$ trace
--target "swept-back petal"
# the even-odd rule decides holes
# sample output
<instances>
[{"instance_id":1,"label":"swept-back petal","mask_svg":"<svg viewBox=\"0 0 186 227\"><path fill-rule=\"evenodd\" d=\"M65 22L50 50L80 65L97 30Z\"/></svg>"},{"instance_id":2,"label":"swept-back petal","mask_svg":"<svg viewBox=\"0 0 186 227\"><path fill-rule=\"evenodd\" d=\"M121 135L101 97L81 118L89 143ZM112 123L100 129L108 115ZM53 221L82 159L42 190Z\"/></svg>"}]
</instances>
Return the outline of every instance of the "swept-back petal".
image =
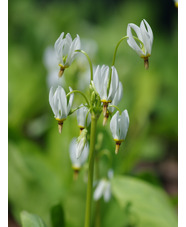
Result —
<instances>
[{"instance_id":1,"label":"swept-back petal","mask_svg":"<svg viewBox=\"0 0 186 227\"><path fill-rule=\"evenodd\" d=\"M68 114L67 113L67 103L66 94L64 90L61 86L58 86L57 91L56 91L58 95L58 103L59 107L58 105L59 114L60 118L66 118Z\"/></svg>"},{"instance_id":2,"label":"swept-back petal","mask_svg":"<svg viewBox=\"0 0 186 227\"><path fill-rule=\"evenodd\" d=\"M69 48L68 52L68 56L66 61L68 65L69 64L70 65L73 61L77 52L74 51L80 49L81 44L80 43L80 38L78 34L77 36L72 42Z\"/></svg>"},{"instance_id":3,"label":"swept-back petal","mask_svg":"<svg viewBox=\"0 0 186 227\"><path fill-rule=\"evenodd\" d=\"M93 76L93 81L96 89L99 94L100 94L101 88L101 73L100 66L99 64L96 68L95 72Z\"/></svg>"},{"instance_id":4,"label":"swept-back petal","mask_svg":"<svg viewBox=\"0 0 186 227\"><path fill-rule=\"evenodd\" d=\"M139 56L141 56L145 54L134 39L132 33L131 29L133 29L136 33L140 41L141 40L143 42L140 30L140 28L136 25L132 23L130 23L129 25L128 23L127 30L127 35L129 38L128 37L127 41L130 47L136 51Z\"/></svg>"},{"instance_id":5,"label":"swept-back petal","mask_svg":"<svg viewBox=\"0 0 186 227\"><path fill-rule=\"evenodd\" d=\"M54 105L54 100L53 99L54 95L54 91L53 87L50 88L49 97L49 103L51 107L54 114L55 116L56 110L56 109Z\"/></svg>"},{"instance_id":6,"label":"swept-back petal","mask_svg":"<svg viewBox=\"0 0 186 227\"><path fill-rule=\"evenodd\" d=\"M71 161L73 166L79 168L82 166L87 159L89 151L89 147L88 142L85 146L83 150L82 155L78 158L76 157L77 147L77 139L75 138L73 138L70 144L69 151Z\"/></svg>"},{"instance_id":7,"label":"swept-back petal","mask_svg":"<svg viewBox=\"0 0 186 227\"><path fill-rule=\"evenodd\" d=\"M108 100L107 89L109 77L109 68L108 66L104 66L103 68L102 66L101 73L101 81L102 81L100 85L101 85L101 89L100 94L101 99Z\"/></svg>"},{"instance_id":8,"label":"swept-back petal","mask_svg":"<svg viewBox=\"0 0 186 227\"><path fill-rule=\"evenodd\" d=\"M153 34L151 29L149 25L146 21L147 20L142 20L140 26L142 36L144 45L145 45L146 53L147 54L151 54L152 45L153 41Z\"/></svg>"},{"instance_id":9,"label":"swept-back petal","mask_svg":"<svg viewBox=\"0 0 186 227\"><path fill-rule=\"evenodd\" d=\"M124 110L121 115L120 130L120 134L121 138L119 139L125 139L125 137L126 137L129 125L129 118L128 111L126 110Z\"/></svg>"},{"instance_id":10,"label":"swept-back petal","mask_svg":"<svg viewBox=\"0 0 186 227\"><path fill-rule=\"evenodd\" d=\"M119 111L117 111L113 116L111 119L110 123L110 127L112 134L113 138L115 139L119 139L119 127L118 123Z\"/></svg>"},{"instance_id":11,"label":"swept-back petal","mask_svg":"<svg viewBox=\"0 0 186 227\"><path fill-rule=\"evenodd\" d=\"M111 80L109 91L108 99L113 100L114 97L117 90L119 84L119 80L117 71L115 67L113 65L111 68L112 71Z\"/></svg>"},{"instance_id":12,"label":"swept-back petal","mask_svg":"<svg viewBox=\"0 0 186 227\"><path fill-rule=\"evenodd\" d=\"M74 97L74 93L70 94L70 96L67 109L67 116L68 114L69 113L72 106L73 101ZM73 90L70 86L69 88L70 92L73 91Z\"/></svg>"}]
</instances>

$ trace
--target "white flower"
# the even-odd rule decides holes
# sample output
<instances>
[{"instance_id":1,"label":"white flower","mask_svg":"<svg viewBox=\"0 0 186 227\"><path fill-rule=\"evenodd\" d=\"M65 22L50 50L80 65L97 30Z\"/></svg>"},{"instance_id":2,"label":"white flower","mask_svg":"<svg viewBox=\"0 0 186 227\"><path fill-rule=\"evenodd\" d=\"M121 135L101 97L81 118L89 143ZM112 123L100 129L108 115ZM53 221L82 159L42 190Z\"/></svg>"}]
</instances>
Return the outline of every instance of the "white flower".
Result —
<instances>
[{"instance_id":1,"label":"white flower","mask_svg":"<svg viewBox=\"0 0 186 227\"><path fill-rule=\"evenodd\" d=\"M104 179L100 180L94 192L94 200L98 200L103 196L105 202L108 202L110 200L111 196L111 183L110 181L113 176L113 170L109 170L108 173L108 179Z\"/></svg>"},{"instance_id":2,"label":"white flower","mask_svg":"<svg viewBox=\"0 0 186 227\"><path fill-rule=\"evenodd\" d=\"M101 99L101 102L103 102L103 112L104 116L106 116L108 103L111 103L114 97L118 87L119 83L118 74L116 69L113 65L111 68L111 79L110 76L110 72L109 67L104 65L101 67L98 65L95 71L93 79L94 85ZM109 84L110 82L110 86ZM109 89L108 87L109 85Z\"/></svg>"},{"instance_id":3,"label":"white flower","mask_svg":"<svg viewBox=\"0 0 186 227\"><path fill-rule=\"evenodd\" d=\"M58 125L61 126L62 128L63 122L67 117L70 111L72 104L74 96L73 92L70 96L68 104L67 101L66 94L64 90L61 86L58 86L58 87L55 92L53 87L51 87L49 94L49 102L51 107L54 114L55 119L58 121ZM69 87L69 90L72 91L72 89L73 88ZM59 128L60 133L61 133L60 126Z\"/></svg>"},{"instance_id":4,"label":"white flower","mask_svg":"<svg viewBox=\"0 0 186 227\"><path fill-rule=\"evenodd\" d=\"M116 148L115 152L118 153L118 152L121 142L123 142L126 137L129 125L129 120L128 111L126 110L124 110L121 115L119 115L119 111L116 112L112 118L110 122L110 127L113 137L116 142Z\"/></svg>"},{"instance_id":5,"label":"white flower","mask_svg":"<svg viewBox=\"0 0 186 227\"><path fill-rule=\"evenodd\" d=\"M114 97L111 103L109 104L111 105L115 105L116 107L121 100L123 96L123 87L121 82L119 82L119 85ZM114 107L109 107L108 105L108 109L111 113L112 112L114 111Z\"/></svg>"},{"instance_id":6,"label":"white flower","mask_svg":"<svg viewBox=\"0 0 186 227\"><path fill-rule=\"evenodd\" d=\"M109 90L107 90L108 88L109 78L110 74L109 67L104 65L101 67L98 65L94 74L93 80L94 82L95 87L100 96L102 102L111 102L113 99L116 91L118 87L119 81L117 71L115 67L114 66L110 67L112 68L112 72L110 85Z\"/></svg>"},{"instance_id":7,"label":"white flower","mask_svg":"<svg viewBox=\"0 0 186 227\"><path fill-rule=\"evenodd\" d=\"M77 119L78 125L80 128L81 129L82 129L89 126L91 119L90 113L88 113L88 110L89 109L81 104L79 109L77 111ZM86 121L87 119L87 123ZM88 114L88 117L87 115Z\"/></svg>"},{"instance_id":8,"label":"white flower","mask_svg":"<svg viewBox=\"0 0 186 227\"><path fill-rule=\"evenodd\" d=\"M70 144L70 150L69 148L70 157L72 164L72 168L75 170L79 170L83 164L84 164L88 157L89 150L89 146L88 143L86 143L83 149L82 155L78 158L77 157L77 148L78 150L77 139L75 138L73 138Z\"/></svg>"},{"instance_id":9,"label":"white flower","mask_svg":"<svg viewBox=\"0 0 186 227\"><path fill-rule=\"evenodd\" d=\"M151 54L151 52L153 41L153 34L152 30L150 26L144 18L141 22L140 27L132 23L128 24L127 31L128 40L127 41L130 47L135 50L140 57L143 58L146 64L146 68L148 68L148 58ZM131 28L132 29L136 32L137 38L142 42L138 45L132 34Z\"/></svg>"},{"instance_id":10,"label":"white flower","mask_svg":"<svg viewBox=\"0 0 186 227\"><path fill-rule=\"evenodd\" d=\"M73 41L69 33L66 34L66 37L64 37L64 33L63 31L55 43L54 48L56 52L57 56L58 63L60 67L61 73L59 76L62 76L62 74L65 68L69 67L74 60L74 59L77 54L78 53L74 51L80 49L80 39L78 35L76 37Z\"/></svg>"}]
</instances>

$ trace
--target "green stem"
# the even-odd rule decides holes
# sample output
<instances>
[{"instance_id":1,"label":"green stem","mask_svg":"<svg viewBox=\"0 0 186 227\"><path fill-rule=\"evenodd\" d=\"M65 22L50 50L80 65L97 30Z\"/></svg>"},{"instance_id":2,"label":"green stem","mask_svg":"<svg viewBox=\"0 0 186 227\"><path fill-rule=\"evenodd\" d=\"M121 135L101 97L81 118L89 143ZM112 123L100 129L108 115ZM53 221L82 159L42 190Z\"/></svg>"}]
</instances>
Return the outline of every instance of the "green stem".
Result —
<instances>
[{"instance_id":1,"label":"green stem","mask_svg":"<svg viewBox=\"0 0 186 227\"><path fill-rule=\"evenodd\" d=\"M120 115L121 115L122 112L121 111L117 106L113 105L109 105L109 107L113 107L119 111Z\"/></svg>"},{"instance_id":2,"label":"green stem","mask_svg":"<svg viewBox=\"0 0 186 227\"><path fill-rule=\"evenodd\" d=\"M94 155L96 135L96 130L97 118L94 113L92 113L91 118L91 124L90 141L89 159L89 168L88 175L87 192L86 202L85 219L85 227L90 227L91 225L91 217L92 197L93 187L92 189L93 181L94 163Z\"/></svg>"},{"instance_id":3,"label":"green stem","mask_svg":"<svg viewBox=\"0 0 186 227\"><path fill-rule=\"evenodd\" d=\"M115 61L117 50L120 44L124 39L128 38L128 36L125 36L121 38L117 44L115 48L113 59L112 64L113 67L115 63Z\"/></svg>"},{"instance_id":4,"label":"green stem","mask_svg":"<svg viewBox=\"0 0 186 227\"><path fill-rule=\"evenodd\" d=\"M115 61L117 50L121 42L125 39L130 38L127 36L125 36L121 38L117 44L115 48L113 59L112 66L114 66L115 62ZM143 49L144 45L142 41L138 38L134 36L132 37L139 42L142 46L141 48Z\"/></svg>"},{"instance_id":5,"label":"green stem","mask_svg":"<svg viewBox=\"0 0 186 227\"><path fill-rule=\"evenodd\" d=\"M93 78L93 70L92 63L89 56L88 55L85 51L81 50L76 50L76 52L79 52L85 55L86 56L89 63L90 68L91 80L92 82Z\"/></svg>"},{"instance_id":6,"label":"green stem","mask_svg":"<svg viewBox=\"0 0 186 227\"><path fill-rule=\"evenodd\" d=\"M78 90L74 90L70 92L66 95L67 98L70 94L74 93L78 93L82 95L86 101L89 108L90 106L89 102L87 98L84 94L84 93Z\"/></svg>"},{"instance_id":7,"label":"green stem","mask_svg":"<svg viewBox=\"0 0 186 227\"><path fill-rule=\"evenodd\" d=\"M97 200L95 206L95 210L94 225L96 227L100 227L100 200ZM98 149L96 149L95 165L95 174L96 180L97 182L100 178L99 169L99 158L98 151L99 153ZM97 147L97 145L95 146Z\"/></svg>"}]
</instances>

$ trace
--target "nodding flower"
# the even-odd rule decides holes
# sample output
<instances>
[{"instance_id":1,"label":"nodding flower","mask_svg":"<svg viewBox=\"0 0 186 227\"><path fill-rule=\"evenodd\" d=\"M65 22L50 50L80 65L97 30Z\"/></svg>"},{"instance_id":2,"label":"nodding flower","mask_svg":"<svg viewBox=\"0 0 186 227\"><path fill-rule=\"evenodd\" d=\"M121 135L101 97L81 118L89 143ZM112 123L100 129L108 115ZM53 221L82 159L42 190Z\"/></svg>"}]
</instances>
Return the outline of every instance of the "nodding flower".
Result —
<instances>
[{"instance_id":1,"label":"nodding flower","mask_svg":"<svg viewBox=\"0 0 186 227\"><path fill-rule=\"evenodd\" d=\"M113 177L113 171L111 168L108 172L108 179L103 178L103 179L100 180L94 192L94 200L98 200L103 196L105 202L108 202L110 200L111 196L111 180Z\"/></svg>"},{"instance_id":2,"label":"nodding flower","mask_svg":"<svg viewBox=\"0 0 186 227\"><path fill-rule=\"evenodd\" d=\"M63 125L64 119L65 121L70 111L73 101L74 97L74 93L71 94L69 100L67 104L67 99L65 91L61 86L58 86L56 90L55 91L53 87L51 87L49 94L49 102L53 112L55 118L58 122L59 133L61 133ZM69 90L72 91L72 89L73 88L69 87Z\"/></svg>"},{"instance_id":3,"label":"nodding flower","mask_svg":"<svg viewBox=\"0 0 186 227\"><path fill-rule=\"evenodd\" d=\"M86 107L81 104L79 109L77 111L77 118L78 126L80 129L80 133L84 128L88 127L91 121L91 116L87 107Z\"/></svg>"},{"instance_id":4,"label":"nodding flower","mask_svg":"<svg viewBox=\"0 0 186 227\"><path fill-rule=\"evenodd\" d=\"M120 116L118 110L113 116L110 122L110 127L112 134L113 137L115 142L116 142L116 146L115 153L117 154L119 150L119 148L121 144L124 140L126 137L129 125L129 120L128 111L126 110L124 110Z\"/></svg>"},{"instance_id":5,"label":"nodding flower","mask_svg":"<svg viewBox=\"0 0 186 227\"><path fill-rule=\"evenodd\" d=\"M63 74L64 70L70 66L74 60L77 54L76 50L80 49L81 44L80 41L79 35L78 34L74 40L73 41L71 36L68 32L64 38L64 33L63 31L55 43L54 47L57 57L58 63L60 67L60 70L58 75L60 78Z\"/></svg>"},{"instance_id":6,"label":"nodding flower","mask_svg":"<svg viewBox=\"0 0 186 227\"><path fill-rule=\"evenodd\" d=\"M127 29L127 33L128 39L127 41L130 47L135 50L138 55L142 58L144 59L144 63L145 69L148 69L149 65L148 59L151 55L152 46L153 42L153 34L152 30L150 26L145 19L143 19L140 24L140 27L132 23L129 23ZM135 37L132 35L132 29L133 29L137 36L137 38L133 38Z\"/></svg>"},{"instance_id":7,"label":"nodding flower","mask_svg":"<svg viewBox=\"0 0 186 227\"><path fill-rule=\"evenodd\" d=\"M89 147L88 143L86 143L83 149L81 156L77 158L77 152L78 148L77 139L75 138L73 138L70 144L69 151L70 157L72 164L72 168L74 171L74 179L77 179L78 174L82 166L86 161L88 157L89 151Z\"/></svg>"},{"instance_id":8,"label":"nodding flower","mask_svg":"<svg viewBox=\"0 0 186 227\"><path fill-rule=\"evenodd\" d=\"M101 99L101 101L103 104L103 112L104 116L106 115L107 111L108 104L111 103L114 97L117 90L119 84L119 80L117 71L115 67L113 65L110 70L109 71L109 67L104 65L101 67L98 65L95 71L94 75L93 80L96 90L98 93ZM110 75L110 71L111 69L111 77Z\"/></svg>"}]
</instances>

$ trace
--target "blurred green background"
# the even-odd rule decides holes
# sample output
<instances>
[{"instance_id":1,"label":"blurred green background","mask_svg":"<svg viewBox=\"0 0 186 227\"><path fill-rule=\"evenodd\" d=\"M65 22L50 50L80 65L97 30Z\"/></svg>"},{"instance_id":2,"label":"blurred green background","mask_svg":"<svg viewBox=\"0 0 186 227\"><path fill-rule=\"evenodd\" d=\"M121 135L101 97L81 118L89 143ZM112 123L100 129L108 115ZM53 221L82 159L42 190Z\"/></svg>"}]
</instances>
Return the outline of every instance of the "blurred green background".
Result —
<instances>
[{"instance_id":1,"label":"blurred green background","mask_svg":"<svg viewBox=\"0 0 186 227\"><path fill-rule=\"evenodd\" d=\"M177 198L177 186L178 92L178 12L172 0L161 0L151 1L147 0L133 1L96 0L92 1L80 0L75 1L39 0L9 0L9 50L9 88L8 92L9 100L9 207L10 218L20 224L20 212L24 210L37 214L44 220L47 225L51 227L50 212L51 207L59 203L63 206L67 227L83 227L84 217L86 188L85 175L86 171L82 169L78 180L74 182L68 150L71 139L79 135L75 113L65 121L62 136L58 132L56 122L48 102L49 86L56 81L54 77L49 78L50 71L44 61L44 54L48 46L53 46L62 31L71 33L73 39L78 33L82 41L82 45L92 59L93 65L102 64L111 65L115 46L121 37L126 35L127 23L134 23L139 26L142 19L146 19L152 28L154 35L154 40L149 70L144 69L143 62L125 41L120 46L118 51L115 65L124 89L124 95L119 107L128 110L130 118L130 124L128 133L125 143L121 146L118 156L113 155L115 147L108 124L103 128L101 116L98 125L98 130L103 136L101 149L108 148L112 157L112 165L108 164L107 157L102 157L100 161L100 176L105 177L108 169L113 168L115 176L121 175L113 181L113 197L107 205L101 199L101 226L131 227L146 226L158 227L176 226ZM65 73L63 83L66 88L70 86L74 89L86 90L87 83L85 77L89 79L87 60L78 54L79 58ZM144 204L146 198L149 202L149 207L156 206L153 215L145 211L138 214L140 206L135 210L135 203ZM75 107L84 101L81 97L77 95L73 106ZM130 209L133 214L137 213L139 221L135 221L129 217ZM159 212L167 212L167 222L159 217ZM140 189L141 185L146 182L149 188ZM153 198L161 203L156 204L147 198ZM153 216L152 222L147 218ZM135 197L139 193L141 198ZM122 196L127 194L126 199Z\"/></svg>"}]
</instances>

